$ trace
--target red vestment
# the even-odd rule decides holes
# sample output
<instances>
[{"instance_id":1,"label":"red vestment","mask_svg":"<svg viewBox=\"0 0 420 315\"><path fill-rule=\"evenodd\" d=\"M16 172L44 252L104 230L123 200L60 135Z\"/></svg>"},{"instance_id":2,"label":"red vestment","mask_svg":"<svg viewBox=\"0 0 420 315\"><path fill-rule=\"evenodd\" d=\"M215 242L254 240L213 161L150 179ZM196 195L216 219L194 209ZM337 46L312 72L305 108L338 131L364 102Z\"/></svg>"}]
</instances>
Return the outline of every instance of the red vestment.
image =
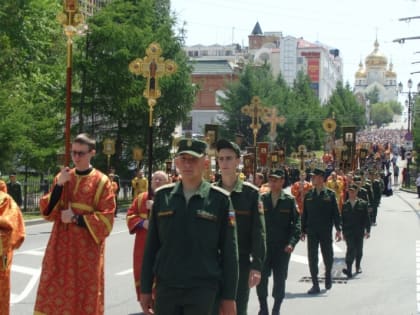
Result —
<instances>
[{"instance_id":1,"label":"red vestment","mask_svg":"<svg viewBox=\"0 0 420 315\"><path fill-rule=\"evenodd\" d=\"M13 252L15 249L19 248L23 241L25 236L25 229L23 217L18 206L11 196L3 191L0 191L0 314L5 315L9 315L10 305L10 272L12 264Z\"/></svg>"},{"instance_id":2,"label":"red vestment","mask_svg":"<svg viewBox=\"0 0 420 315\"><path fill-rule=\"evenodd\" d=\"M303 203L304 197L308 191L312 189L312 185L310 182L306 181L296 181L291 187L291 193L295 198L297 205L299 214L301 215L303 210Z\"/></svg>"},{"instance_id":3,"label":"red vestment","mask_svg":"<svg viewBox=\"0 0 420 315\"><path fill-rule=\"evenodd\" d=\"M146 202L148 198L148 194L149 193L145 192L138 195L134 200L131 206L127 211L127 224L130 234L135 234L135 241L133 255L133 271L134 275L135 285L137 296L138 301L140 301L140 287L141 271L144 251L146 239L147 231L142 225L146 219L148 219L149 210L146 207Z\"/></svg>"},{"instance_id":4,"label":"red vestment","mask_svg":"<svg viewBox=\"0 0 420 315\"><path fill-rule=\"evenodd\" d=\"M104 313L104 259L105 239L111 232L113 224L115 207L115 200L111 183L107 176L95 169L86 175L78 175L73 168L70 172L70 180L66 183L60 199L48 216L47 211L51 192L43 196L40 202L40 210L45 219L54 222L49 241L45 253L35 306L34 315L89 314L99 315ZM69 205L76 215L81 215L85 226L80 226L74 223L65 224L61 220L60 210L68 208ZM68 204L63 204L66 199Z\"/></svg>"}]
</instances>

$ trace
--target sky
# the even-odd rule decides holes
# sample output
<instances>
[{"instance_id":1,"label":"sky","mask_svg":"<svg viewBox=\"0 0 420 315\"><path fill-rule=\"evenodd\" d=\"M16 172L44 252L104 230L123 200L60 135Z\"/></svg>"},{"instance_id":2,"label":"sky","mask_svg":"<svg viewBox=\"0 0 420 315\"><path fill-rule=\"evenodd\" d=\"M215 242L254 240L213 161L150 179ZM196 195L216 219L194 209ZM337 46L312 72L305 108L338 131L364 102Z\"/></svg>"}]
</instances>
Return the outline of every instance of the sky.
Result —
<instances>
[{"instance_id":1,"label":"sky","mask_svg":"<svg viewBox=\"0 0 420 315\"><path fill-rule=\"evenodd\" d=\"M343 76L344 82L349 82L352 87L354 83L354 74L358 70L360 61L364 63L365 57L373 51L375 38L379 43L379 50L394 64L394 70L397 74L397 81L403 83L404 91L408 91L407 84L408 79L412 78L414 89L420 81L420 73L410 75L411 72L420 71L420 40L407 40L403 45L392 41L398 38L420 36L420 19L413 19L409 22L398 20L402 18L420 16L420 0L302 0L298 1L272 0L171 0L171 9L177 17L178 23L177 27L181 28L185 21L186 37L186 45L202 44L207 45L217 44L226 45L234 42L248 47L248 37L258 20L263 32L281 32L285 36L302 37L310 42L319 41L329 46L339 49L343 62Z\"/></svg>"}]
</instances>

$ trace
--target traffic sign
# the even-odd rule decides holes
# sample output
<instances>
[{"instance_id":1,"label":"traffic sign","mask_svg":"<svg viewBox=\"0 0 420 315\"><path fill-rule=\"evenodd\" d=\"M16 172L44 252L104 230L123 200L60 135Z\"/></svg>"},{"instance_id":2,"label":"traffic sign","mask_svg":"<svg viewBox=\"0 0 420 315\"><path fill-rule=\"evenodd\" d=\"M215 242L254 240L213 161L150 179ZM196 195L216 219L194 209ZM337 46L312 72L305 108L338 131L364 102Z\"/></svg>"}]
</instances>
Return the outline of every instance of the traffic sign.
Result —
<instances>
[{"instance_id":1,"label":"traffic sign","mask_svg":"<svg viewBox=\"0 0 420 315\"><path fill-rule=\"evenodd\" d=\"M404 137L406 141L411 141L413 140L413 136L411 132L407 132Z\"/></svg>"}]
</instances>

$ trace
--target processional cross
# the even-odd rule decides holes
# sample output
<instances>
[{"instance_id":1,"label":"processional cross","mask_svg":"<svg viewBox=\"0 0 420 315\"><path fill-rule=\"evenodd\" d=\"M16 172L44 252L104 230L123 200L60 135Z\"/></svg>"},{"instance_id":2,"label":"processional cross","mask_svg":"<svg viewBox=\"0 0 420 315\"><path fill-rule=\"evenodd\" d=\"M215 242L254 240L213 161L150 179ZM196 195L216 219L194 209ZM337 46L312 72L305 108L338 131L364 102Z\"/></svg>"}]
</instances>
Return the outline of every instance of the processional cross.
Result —
<instances>
[{"instance_id":1,"label":"processional cross","mask_svg":"<svg viewBox=\"0 0 420 315\"><path fill-rule=\"evenodd\" d=\"M161 55L162 51L160 45L153 41L146 50L146 55L143 59L139 58L132 61L129 65L129 71L136 75L141 75L147 78L146 88L143 92L143 96L148 99L149 113L148 151L148 193L149 199L152 197L153 193L151 186L153 161L153 139L152 135L153 129L153 111L156 104L156 99L162 95L159 86L159 78L160 78L166 75L170 75L176 72L177 68L177 64L171 60L165 60Z\"/></svg>"},{"instance_id":2,"label":"processional cross","mask_svg":"<svg viewBox=\"0 0 420 315\"><path fill-rule=\"evenodd\" d=\"M279 125L283 126L286 122L286 118L283 116L277 116L277 108L273 107L274 108L267 109L265 115L263 115L262 120L262 121L266 123L270 123L270 129L269 136L272 142L274 142L277 135L277 125Z\"/></svg>"},{"instance_id":3,"label":"processional cross","mask_svg":"<svg viewBox=\"0 0 420 315\"><path fill-rule=\"evenodd\" d=\"M304 160L307 158L312 157L315 155L307 151L305 145L299 145L298 148L297 152L295 152L292 154L292 158L301 160L300 161L300 170L303 171L305 170L304 165Z\"/></svg>"},{"instance_id":4,"label":"processional cross","mask_svg":"<svg viewBox=\"0 0 420 315\"><path fill-rule=\"evenodd\" d=\"M260 98L257 96L253 96L252 100L250 105L246 105L241 108L241 112L246 115L250 117L251 117L251 122L250 126L253 131L254 140L253 145L255 148L256 144L256 140L258 131L261 127L260 120L265 114L267 112L267 108L263 107L261 103Z\"/></svg>"},{"instance_id":5,"label":"processional cross","mask_svg":"<svg viewBox=\"0 0 420 315\"><path fill-rule=\"evenodd\" d=\"M143 96L148 99L149 111L149 126L152 126L153 116L153 108L156 104L156 99L160 97L161 93L159 85L159 79L166 75L170 75L176 72L177 66L175 62L171 60L165 60L161 55L162 51L160 45L154 41L146 50L146 55L143 59L139 58L132 61L129 66L129 71L136 75L141 75L148 79L145 90L143 92Z\"/></svg>"}]
</instances>

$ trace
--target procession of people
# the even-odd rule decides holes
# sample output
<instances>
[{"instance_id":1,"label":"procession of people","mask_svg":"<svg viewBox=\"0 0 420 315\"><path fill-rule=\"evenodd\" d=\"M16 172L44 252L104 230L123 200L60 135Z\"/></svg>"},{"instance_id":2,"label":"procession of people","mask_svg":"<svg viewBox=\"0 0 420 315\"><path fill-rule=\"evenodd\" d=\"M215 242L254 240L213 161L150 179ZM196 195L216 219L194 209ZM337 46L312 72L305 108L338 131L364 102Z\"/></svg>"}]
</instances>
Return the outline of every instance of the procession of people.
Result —
<instances>
[{"instance_id":1,"label":"procession of people","mask_svg":"<svg viewBox=\"0 0 420 315\"><path fill-rule=\"evenodd\" d=\"M324 282L325 290L331 290L333 285L332 269L334 262L333 241L344 240L346 245L344 277L350 279L362 273L363 242L371 235L371 226L377 224L378 210L382 197L386 192L384 181L387 162L364 164L363 168L344 170L338 165L305 164L306 168L298 170L285 164L259 167L255 176L250 176L249 169L241 168L242 152L237 144L226 139L220 139L215 143L216 175L205 180L207 143L196 139L180 139L175 157L176 177L159 170L153 173L150 192L145 188L143 171L139 171L134 183L143 182L126 214L128 231L136 237L133 253L134 284L136 295L144 314L172 315L225 314L247 315L250 290L255 287L260 307L258 315L279 315L284 304L289 264L291 254L299 241L307 243L308 262L312 285L306 294L315 295L323 293L319 282ZM41 216L54 224L44 258L34 314L104 314L104 265L103 256L106 240L112 229L116 206L114 172L106 176L89 163L96 152L96 142L87 134L79 134L73 141L71 151L74 168L64 167L55 178L50 190L40 201ZM10 239L10 252L6 254L6 272L10 272L11 252L23 242L24 227L20 220L18 205L3 192L5 205L14 221L14 239ZM318 254L320 247L326 273L319 275ZM270 303L268 285L271 276L273 284ZM11 292L7 286L1 292ZM291 194L284 191L289 185ZM82 287L87 293L80 294Z\"/></svg>"}]
</instances>

